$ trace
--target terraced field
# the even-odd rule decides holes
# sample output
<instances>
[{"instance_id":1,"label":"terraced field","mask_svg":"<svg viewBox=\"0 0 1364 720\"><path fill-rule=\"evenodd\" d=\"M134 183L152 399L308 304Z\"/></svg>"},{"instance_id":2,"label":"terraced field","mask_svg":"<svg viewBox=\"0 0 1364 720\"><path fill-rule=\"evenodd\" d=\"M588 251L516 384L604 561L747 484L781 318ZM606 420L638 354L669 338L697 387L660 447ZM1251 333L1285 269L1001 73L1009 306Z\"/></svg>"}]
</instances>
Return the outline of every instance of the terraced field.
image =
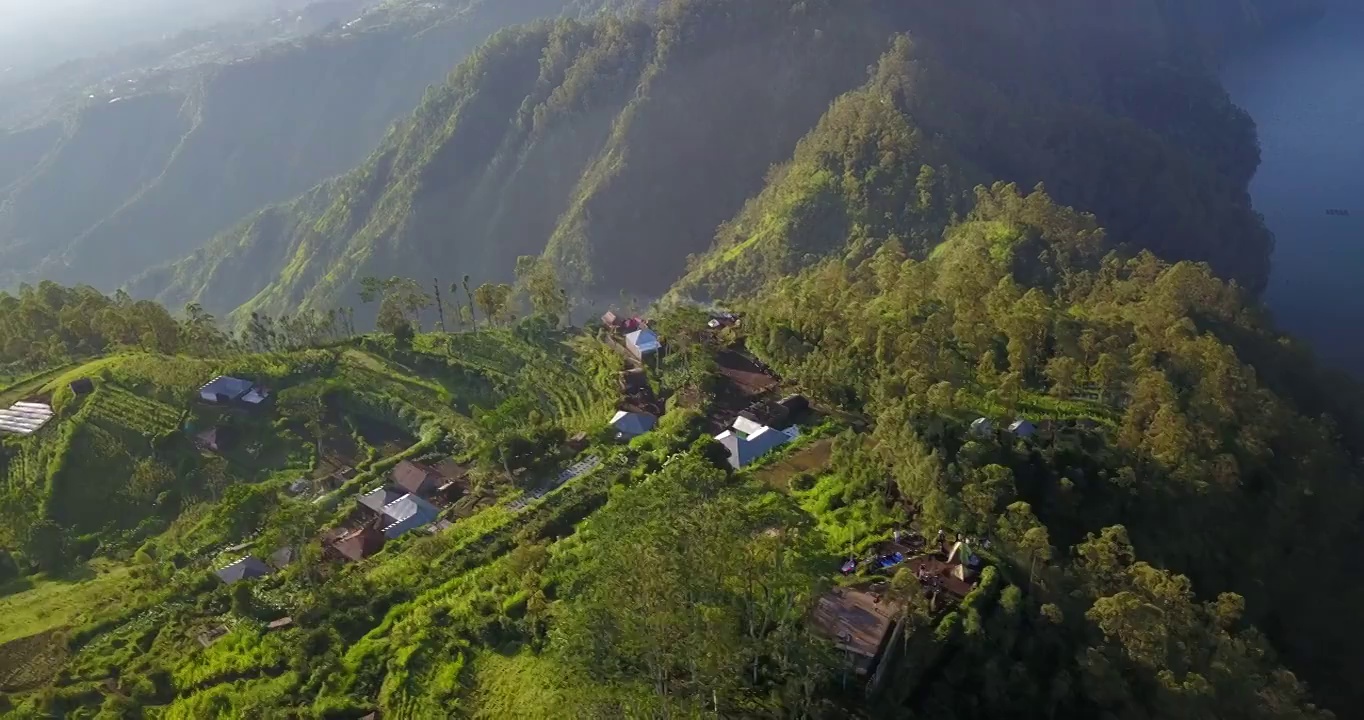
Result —
<instances>
[{"instance_id":1,"label":"terraced field","mask_svg":"<svg viewBox=\"0 0 1364 720\"><path fill-rule=\"evenodd\" d=\"M149 436L171 431L180 426L182 411L164 403L138 395L118 386L106 384L100 386L90 399L90 418L110 428L125 428Z\"/></svg>"},{"instance_id":2,"label":"terraced field","mask_svg":"<svg viewBox=\"0 0 1364 720\"><path fill-rule=\"evenodd\" d=\"M44 461L41 436L27 438L18 444L18 452L4 461L0 461L0 476L3 480L3 487L24 487L33 485L43 475Z\"/></svg>"},{"instance_id":3,"label":"terraced field","mask_svg":"<svg viewBox=\"0 0 1364 720\"><path fill-rule=\"evenodd\" d=\"M418 340L417 349L429 355L454 359L464 366L478 371L499 389L497 401L510 394L523 393L539 398L546 413L567 422L571 426L588 426L602 422L602 416L611 410L617 397L615 390L615 375L621 368L620 360L614 353L590 338L578 336L565 341L527 342L506 330L443 336L426 336Z\"/></svg>"}]
</instances>

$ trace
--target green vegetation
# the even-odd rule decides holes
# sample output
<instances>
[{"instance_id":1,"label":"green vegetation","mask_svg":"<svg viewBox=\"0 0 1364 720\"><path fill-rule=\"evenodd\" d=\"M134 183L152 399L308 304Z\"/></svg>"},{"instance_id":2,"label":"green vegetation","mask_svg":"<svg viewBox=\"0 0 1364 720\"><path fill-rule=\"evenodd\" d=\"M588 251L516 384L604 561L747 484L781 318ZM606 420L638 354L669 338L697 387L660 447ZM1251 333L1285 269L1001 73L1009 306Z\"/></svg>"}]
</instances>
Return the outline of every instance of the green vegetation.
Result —
<instances>
[{"instance_id":1,"label":"green vegetation","mask_svg":"<svg viewBox=\"0 0 1364 720\"><path fill-rule=\"evenodd\" d=\"M1257 702L1188 657L1142 656L1138 638L1105 625L1104 614L1192 602L1187 578L1208 598L1235 592L1236 617L1264 625L1292 665L1345 707L1352 692L1331 668L1357 653L1357 642L1338 642L1331 622L1360 590L1351 578L1348 545L1357 527L1361 499L1351 467L1359 446L1357 406L1343 394L1334 398L1299 390L1322 382L1299 353L1279 344L1243 293L1193 264L1166 265L1147 253L1128 259L1105 253L1105 239L1092 218L1056 207L1045 195L998 186L978 191L975 209L928 261L915 261L894 241L865 257L826 262L759 292L749 307L749 346L781 373L832 405L865 415L876 427L865 439L848 436L835 443L830 471L796 496L824 523L831 541L860 547L908 518L902 511L886 511L886 500L903 501L920 526L991 534L1031 581L1027 602L1060 608L1063 632L1085 636L1087 624L1121 647L1100 650L1114 695L1090 695L1071 711L1149 702L1152 716L1176 715L1166 696L1139 700L1152 680L1172 693L1189 673L1225 706ZM1041 678L1064 675L1088 682L1096 667L1082 656L1078 666L1068 657L1026 661L1037 704L1066 707L1069 691ZM1121 533L1121 550L1105 557L1102 582L1055 549ZM982 415L1000 429L1020 415L1041 426L1034 442L1000 441L995 431L973 436L965 425ZM1187 642L1237 646L1238 664L1259 654L1259 635ZM1015 707L1022 685L976 706L987 717ZM1322 550L1308 567L1291 560L1300 542ZM1330 592L1300 592L1322 575L1340 579ZM1260 692L1297 692L1269 674ZM1181 589L1155 600L1148 596L1171 582ZM1167 570L1132 564L1138 556Z\"/></svg>"},{"instance_id":2,"label":"green vegetation","mask_svg":"<svg viewBox=\"0 0 1364 720\"><path fill-rule=\"evenodd\" d=\"M5 444L10 572L0 655L25 664L6 681L13 715L93 716L97 710L189 717L261 714L526 717L709 714L746 716L928 713L939 716L1325 717L1357 707L1353 687L1337 672L1358 653L1352 633L1335 622L1360 598L1349 551L1363 501L1351 470L1363 427L1345 391L1327 392L1305 357L1274 335L1244 293L1198 265L1114 254L1095 219L1003 184L977 190L972 211L948 225L942 245L918 260L892 237L754 288L737 329L706 330L706 313L680 306L653 313L669 351L646 374L670 408L654 431L621 446L601 430L618 396L622 358L589 332L559 328L556 280L525 265L507 313L526 317L463 333L417 333L423 302L399 302L404 324L388 334L317 336L317 347L293 349L258 315L256 334L280 348L263 354L226 337L207 359L130 350L37 376L60 410L51 428ZM354 491L375 487L398 459L452 455L472 467L469 499L451 508L452 528L396 538L367 561L339 566L322 552L320 532L348 520ZM734 402L718 355L748 349L818 405L797 444L736 474L703 430L707 412ZM809 618L828 587L875 582L900 621L877 690L866 696ZM939 528L974 536L988 567L952 606L929 603L923 581L908 570L863 569L849 579L835 574L843 558L871 555L898 531L934 538ZM221 372L250 376L275 390L274 404L259 413L226 412L191 402L197 379ZM293 564L264 578L224 586L206 573L250 552L264 557L285 544L300 549ZM252 450L205 454L188 446L185 425L232 424ZM289 478L324 476L343 463L358 471L339 491L288 497ZM546 481L588 454L603 462L559 487ZM63 398L64 383L82 375L99 379L93 394ZM1003 428L1022 415L1039 427L1024 440ZM570 449L567 435L580 429L588 446ZM293 624L273 631L265 623L288 615ZM994 428L968 427L982 415Z\"/></svg>"}]
</instances>

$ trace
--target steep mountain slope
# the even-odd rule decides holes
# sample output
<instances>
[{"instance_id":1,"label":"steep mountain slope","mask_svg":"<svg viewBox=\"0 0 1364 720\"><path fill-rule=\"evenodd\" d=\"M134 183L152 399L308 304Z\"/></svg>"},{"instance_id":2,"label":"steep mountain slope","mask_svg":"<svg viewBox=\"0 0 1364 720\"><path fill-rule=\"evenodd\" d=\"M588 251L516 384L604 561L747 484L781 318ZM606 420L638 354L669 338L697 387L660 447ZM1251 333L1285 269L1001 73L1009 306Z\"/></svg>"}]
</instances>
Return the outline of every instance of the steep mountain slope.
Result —
<instances>
[{"instance_id":1,"label":"steep mountain slope","mask_svg":"<svg viewBox=\"0 0 1364 720\"><path fill-rule=\"evenodd\" d=\"M516 254L546 252L578 295L589 299L661 293L680 274L687 255L706 250L718 227L760 191L770 166L790 159L798 138L810 131L833 99L862 85L865 68L888 48L892 34L908 31L917 50L899 61L923 64L924 87L873 90L894 95L910 130L935 147L932 164L944 163L943 191L997 178L1055 185L1058 197L1099 213L1119 241L1141 238L1167 257L1209 260L1221 272L1257 289L1266 275L1270 238L1250 208L1244 187L1257 163L1252 125L1204 74L1208 57L1262 27L1266 11L1291 11L1296 3L1203 1L1196 13L1161 2L1050 3L983 0L967 3L696 2L667 2L656 19L525 29L488 46L419 108L362 168L293 206L269 209L186 260L148 276L132 287L176 305L192 298L223 313L235 307L273 312L346 303L358 277L369 274L470 275L480 280L506 278ZM240 257L270 259L280 266L243 283ZM808 167L775 175L809 183ZM934 238L931 224L904 231Z\"/></svg>"},{"instance_id":2,"label":"steep mountain slope","mask_svg":"<svg viewBox=\"0 0 1364 720\"><path fill-rule=\"evenodd\" d=\"M1117 242L1135 242L1163 257L1211 262L1219 273L1257 289L1265 282L1271 238L1252 209L1246 188L1258 162L1253 125L1210 80L1168 68L1078 66L1067 52L1032 55L1040 60L1006 71L989 71L988 66L1018 51L1006 38L982 30L982 44L999 55L972 71L959 43L941 43L939 34L911 32L884 57L869 85L840 99L798 148L792 161L775 170L770 185L732 222L720 228L714 249L695 261L673 291L681 295L733 297L807 265L809 257L841 252L870 238L895 237L919 258L927 254L971 186L1002 179L1028 186L1043 182L1060 201L1095 212Z\"/></svg>"},{"instance_id":3,"label":"steep mountain slope","mask_svg":"<svg viewBox=\"0 0 1364 720\"><path fill-rule=\"evenodd\" d=\"M54 122L41 126L0 133L0 200L7 195L7 186L21 178L39 163L43 157L55 144L61 134L61 127Z\"/></svg>"},{"instance_id":4,"label":"steep mountain slope","mask_svg":"<svg viewBox=\"0 0 1364 720\"><path fill-rule=\"evenodd\" d=\"M73 237L121 205L147 183L158 176L192 121L183 113L184 97L160 92L92 106L74 120L65 136L36 169L14 185L0 210L0 284L14 279L17 273L43 260L56 239Z\"/></svg>"},{"instance_id":5,"label":"steep mountain slope","mask_svg":"<svg viewBox=\"0 0 1364 720\"><path fill-rule=\"evenodd\" d=\"M151 266L187 254L252 210L303 192L325 178L353 167L377 144L392 121L415 104L428 84L440 80L462 57L500 27L562 12L565 0L460 0L441 6L412 5L402 12L384 9L351 31L330 33L212 70L184 97L131 98L81 114L48 162L22 179L0 218L0 247L24 246L22 254L9 256L0 284L41 277L113 287ZM146 132L154 132L158 147L142 150L124 138L137 136L117 122L129 102L151 114L140 121ZM66 193L59 204L46 188L70 187L84 178L101 178L95 193Z\"/></svg>"},{"instance_id":6,"label":"steep mountain slope","mask_svg":"<svg viewBox=\"0 0 1364 720\"><path fill-rule=\"evenodd\" d=\"M859 80L885 34L872 18L885 10L876 2L841 8L812 3L807 15L787 20L788 3L767 1L737 9L730 3L676 3L655 22L613 20L587 26L569 22L521 30L494 41L437 90L362 169L337 182L326 211L304 221L281 224L302 229L291 236L267 237L253 231L232 233L171 272L167 301L195 298L223 311L252 298L222 294L201 270L240 250L240 237L289 248L285 274L263 290L251 307L275 311L301 302L322 307L335 302L362 272L406 272L422 267L484 278L507 275L516 255L543 251L550 236L563 259L576 256L577 286L588 289L604 255L617 257L601 271L616 276L624 266L636 272L623 285L637 292L655 291L675 276L671 269L695 243L689 237L704 237L759 187L768 165L782 159L834 96ZM594 214L619 223L616 206L593 207L600 203L624 203L636 219L630 227L595 228ZM623 233L639 239L632 248L620 240ZM632 174L616 177L624 162ZM589 234L604 236L589 246Z\"/></svg>"}]
</instances>

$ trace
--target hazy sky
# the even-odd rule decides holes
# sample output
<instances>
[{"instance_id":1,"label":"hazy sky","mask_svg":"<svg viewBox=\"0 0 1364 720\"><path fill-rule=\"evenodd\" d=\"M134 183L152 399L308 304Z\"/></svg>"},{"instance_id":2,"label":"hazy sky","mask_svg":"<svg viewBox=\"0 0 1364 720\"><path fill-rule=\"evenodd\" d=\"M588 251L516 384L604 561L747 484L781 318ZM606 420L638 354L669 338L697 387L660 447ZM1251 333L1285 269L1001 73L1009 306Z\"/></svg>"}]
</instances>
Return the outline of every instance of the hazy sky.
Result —
<instances>
[{"instance_id":1,"label":"hazy sky","mask_svg":"<svg viewBox=\"0 0 1364 720\"><path fill-rule=\"evenodd\" d=\"M290 4L289 0L0 0L0 71L10 64L49 63L110 50L121 45L152 39L192 26L228 19L237 15L255 13Z\"/></svg>"}]
</instances>

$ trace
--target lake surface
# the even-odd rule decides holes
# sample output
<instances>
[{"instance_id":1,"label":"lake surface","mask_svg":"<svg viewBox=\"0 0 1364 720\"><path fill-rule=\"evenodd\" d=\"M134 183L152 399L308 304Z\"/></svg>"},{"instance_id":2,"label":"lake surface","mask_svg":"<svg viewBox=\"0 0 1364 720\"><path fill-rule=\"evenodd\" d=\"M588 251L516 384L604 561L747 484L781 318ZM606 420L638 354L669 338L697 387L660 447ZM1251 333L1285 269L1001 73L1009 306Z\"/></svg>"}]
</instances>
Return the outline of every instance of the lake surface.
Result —
<instances>
[{"instance_id":1,"label":"lake surface","mask_svg":"<svg viewBox=\"0 0 1364 720\"><path fill-rule=\"evenodd\" d=\"M1280 328L1311 342L1322 360L1364 376L1364 2L1340 2L1332 5L1323 21L1287 31L1229 64L1222 78L1234 101L1250 113L1257 123L1262 151L1262 164L1251 188L1254 204L1277 239L1266 299ZM1327 215L1327 209L1348 210L1350 217Z\"/></svg>"}]
</instances>

